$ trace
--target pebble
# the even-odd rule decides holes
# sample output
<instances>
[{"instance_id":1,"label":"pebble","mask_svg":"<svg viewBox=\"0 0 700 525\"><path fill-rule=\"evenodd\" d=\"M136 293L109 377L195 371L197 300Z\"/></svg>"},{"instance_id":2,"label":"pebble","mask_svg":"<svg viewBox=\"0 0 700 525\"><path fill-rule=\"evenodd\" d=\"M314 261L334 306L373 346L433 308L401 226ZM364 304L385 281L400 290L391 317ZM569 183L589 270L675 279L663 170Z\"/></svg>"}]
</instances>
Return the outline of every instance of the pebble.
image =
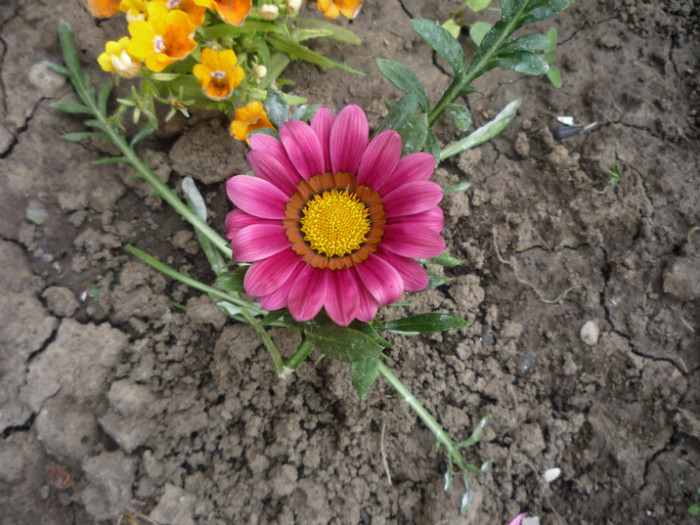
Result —
<instances>
[{"instance_id":1,"label":"pebble","mask_svg":"<svg viewBox=\"0 0 700 525\"><path fill-rule=\"evenodd\" d=\"M26 218L35 224L40 225L44 223L48 218L49 214L44 205L40 202L33 199L29 201L26 210Z\"/></svg>"},{"instance_id":2,"label":"pebble","mask_svg":"<svg viewBox=\"0 0 700 525\"><path fill-rule=\"evenodd\" d=\"M588 320L582 327L580 331L580 337L582 341L586 344L590 346L596 345L599 337L600 331L595 321Z\"/></svg>"},{"instance_id":3,"label":"pebble","mask_svg":"<svg viewBox=\"0 0 700 525\"><path fill-rule=\"evenodd\" d=\"M553 468L548 469L543 473L543 477L546 482L550 483L554 481L560 477L561 473L561 469L557 467L553 467Z\"/></svg>"}]
</instances>

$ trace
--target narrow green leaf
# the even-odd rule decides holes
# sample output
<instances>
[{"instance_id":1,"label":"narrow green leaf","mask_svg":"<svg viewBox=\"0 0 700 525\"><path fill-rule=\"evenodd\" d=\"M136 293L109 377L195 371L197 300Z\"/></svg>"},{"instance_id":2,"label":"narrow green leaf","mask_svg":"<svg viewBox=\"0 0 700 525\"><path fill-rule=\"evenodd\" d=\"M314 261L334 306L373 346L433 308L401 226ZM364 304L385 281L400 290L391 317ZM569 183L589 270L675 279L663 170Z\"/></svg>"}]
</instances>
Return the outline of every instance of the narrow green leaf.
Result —
<instances>
[{"instance_id":1,"label":"narrow green leaf","mask_svg":"<svg viewBox=\"0 0 700 525\"><path fill-rule=\"evenodd\" d=\"M541 55L536 55L530 52L524 51L518 51L495 59L495 64L500 67L520 73L530 75L538 75L545 74L550 67Z\"/></svg>"},{"instance_id":2,"label":"narrow green leaf","mask_svg":"<svg viewBox=\"0 0 700 525\"><path fill-rule=\"evenodd\" d=\"M469 182L460 182L462 183L455 184L443 189L443 194L448 195L454 193L465 191L473 185Z\"/></svg>"},{"instance_id":3,"label":"narrow green leaf","mask_svg":"<svg viewBox=\"0 0 700 525\"><path fill-rule=\"evenodd\" d=\"M442 285L447 284L453 280L453 278L438 275L432 272L426 272L428 276L428 287L432 288L441 286Z\"/></svg>"},{"instance_id":4,"label":"narrow green leaf","mask_svg":"<svg viewBox=\"0 0 700 525\"><path fill-rule=\"evenodd\" d=\"M212 39L218 39L228 37L234 38L246 34L252 34L257 32L268 33L278 33L282 34L285 30L282 24L260 20L254 20L249 18L240 26L235 26L225 23L217 24L207 27L206 32L207 36Z\"/></svg>"},{"instance_id":5,"label":"narrow green leaf","mask_svg":"<svg viewBox=\"0 0 700 525\"><path fill-rule=\"evenodd\" d=\"M510 41L504 46L500 52L501 55L518 51L536 51L545 50L550 45L550 41L547 36L540 34L529 34Z\"/></svg>"},{"instance_id":6,"label":"narrow green leaf","mask_svg":"<svg viewBox=\"0 0 700 525\"><path fill-rule=\"evenodd\" d=\"M48 60L44 60L43 62L45 66L54 71L60 74L65 75L69 75L69 73L68 69L64 66Z\"/></svg>"},{"instance_id":7,"label":"narrow green leaf","mask_svg":"<svg viewBox=\"0 0 700 525\"><path fill-rule=\"evenodd\" d=\"M112 91L114 86L110 81L106 81L100 88L97 101L98 108L103 115L107 115L107 104L109 96Z\"/></svg>"},{"instance_id":8,"label":"narrow green leaf","mask_svg":"<svg viewBox=\"0 0 700 525\"><path fill-rule=\"evenodd\" d=\"M271 123L279 130L283 124L287 122L289 118L289 106L285 98L281 93L273 89L269 89L264 104L264 108Z\"/></svg>"},{"instance_id":9,"label":"narrow green leaf","mask_svg":"<svg viewBox=\"0 0 700 525\"><path fill-rule=\"evenodd\" d=\"M103 134L95 132L74 132L61 135L61 138L69 142L78 142L87 138L94 137L107 138Z\"/></svg>"},{"instance_id":10,"label":"narrow green leaf","mask_svg":"<svg viewBox=\"0 0 700 525\"><path fill-rule=\"evenodd\" d=\"M445 252L438 256L428 259L419 259L420 262L427 263L437 264L448 267L461 265L461 261L449 255L449 253Z\"/></svg>"},{"instance_id":11,"label":"narrow green leaf","mask_svg":"<svg viewBox=\"0 0 700 525\"><path fill-rule=\"evenodd\" d=\"M109 158L104 158L93 161L91 164L96 166L110 164L120 163L124 163L129 164L129 160L124 157L107 157Z\"/></svg>"},{"instance_id":12,"label":"narrow green leaf","mask_svg":"<svg viewBox=\"0 0 700 525\"><path fill-rule=\"evenodd\" d=\"M354 32L336 23L325 20L305 18L299 18L297 21L297 26L299 29L299 40L302 41L308 38L329 38L349 44L354 45L359 45L363 42Z\"/></svg>"},{"instance_id":13,"label":"narrow green leaf","mask_svg":"<svg viewBox=\"0 0 700 525\"><path fill-rule=\"evenodd\" d=\"M291 61L290 57L280 51L272 55L268 64L267 65L267 73L264 80L259 85L260 89L268 89L274 80L277 79Z\"/></svg>"},{"instance_id":14,"label":"narrow green leaf","mask_svg":"<svg viewBox=\"0 0 700 525\"><path fill-rule=\"evenodd\" d=\"M242 308L227 301L220 301L215 304L224 311L228 315L231 317L236 317L242 314L244 311Z\"/></svg>"},{"instance_id":15,"label":"narrow green leaf","mask_svg":"<svg viewBox=\"0 0 700 525\"><path fill-rule=\"evenodd\" d=\"M376 134L389 129L395 130L399 128L410 118L414 115L418 102L418 97L414 94L410 94L402 97L397 103L392 106L379 129Z\"/></svg>"},{"instance_id":16,"label":"narrow green leaf","mask_svg":"<svg viewBox=\"0 0 700 525\"><path fill-rule=\"evenodd\" d=\"M402 157L411 153L423 151L422 150L429 132L427 116L424 112L411 117L402 125L396 130L401 137L403 145L402 150Z\"/></svg>"},{"instance_id":17,"label":"narrow green leaf","mask_svg":"<svg viewBox=\"0 0 700 525\"><path fill-rule=\"evenodd\" d=\"M482 10L486 8L490 4L491 0L467 0L467 4L470 8L472 11L477 12Z\"/></svg>"},{"instance_id":18,"label":"narrow green leaf","mask_svg":"<svg viewBox=\"0 0 700 525\"><path fill-rule=\"evenodd\" d=\"M472 122L471 115L469 111L466 107L456 104L448 104L447 110L451 115L456 126L460 131L466 131L470 127Z\"/></svg>"},{"instance_id":19,"label":"narrow green leaf","mask_svg":"<svg viewBox=\"0 0 700 525\"><path fill-rule=\"evenodd\" d=\"M387 78L395 87L407 94L413 94L417 96L419 104L425 113L430 110L428 97L422 85L414 73L406 66L400 62L392 60L377 58L375 62L381 74Z\"/></svg>"},{"instance_id":20,"label":"narrow green leaf","mask_svg":"<svg viewBox=\"0 0 700 525\"><path fill-rule=\"evenodd\" d=\"M205 201L198 189L192 177L187 176L182 181L182 189L188 201L189 206L197 215L201 220L206 222L208 214Z\"/></svg>"},{"instance_id":21,"label":"narrow green leaf","mask_svg":"<svg viewBox=\"0 0 700 525\"><path fill-rule=\"evenodd\" d=\"M465 73L465 57L461 46L459 43L448 30L431 20L425 19L413 19L411 23L414 30L419 35L439 54L448 62L454 71L456 76L461 75Z\"/></svg>"},{"instance_id":22,"label":"narrow green leaf","mask_svg":"<svg viewBox=\"0 0 700 525\"><path fill-rule=\"evenodd\" d=\"M156 131L155 127L149 124L148 124L141 128L138 132L130 141L130 146L133 147L139 142L151 135Z\"/></svg>"},{"instance_id":23,"label":"narrow green leaf","mask_svg":"<svg viewBox=\"0 0 700 525\"><path fill-rule=\"evenodd\" d=\"M275 138L279 139L279 134L276 129L268 128L260 128L252 131L248 134L250 135L259 134L263 134L271 136Z\"/></svg>"},{"instance_id":24,"label":"narrow green leaf","mask_svg":"<svg viewBox=\"0 0 700 525\"><path fill-rule=\"evenodd\" d=\"M305 335L316 350L322 354L327 355L344 362L351 362L368 359L377 356L381 353L382 347L365 333L346 327L342 327L334 324L330 321L322 322L315 321L306 323L304 327Z\"/></svg>"},{"instance_id":25,"label":"narrow green leaf","mask_svg":"<svg viewBox=\"0 0 700 525\"><path fill-rule=\"evenodd\" d=\"M458 444L459 447L467 447L472 446L478 443L482 438L484 429L487 423L487 417L483 417L477 424L472 433L466 440Z\"/></svg>"},{"instance_id":26,"label":"narrow green leaf","mask_svg":"<svg viewBox=\"0 0 700 525\"><path fill-rule=\"evenodd\" d=\"M469 325L469 322L459 317L448 314L438 313L424 313L391 321L385 322L385 329L391 333L406 334L440 332L459 329Z\"/></svg>"},{"instance_id":27,"label":"narrow green leaf","mask_svg":"<svg viewBox=\"0 0 700 525\"><path fill-rule=\"evenodd\" d=\"M549 44L544 50L545 53L549 53L549 52L553 51L556 46L557 40L557 31L555 28L552 28L548 31L547 35L548 41L549 39Z\"/></svg>"},{"instance_id":28,"label":"narrow green leaf","mask_svg":"<svg viewBox=\"0 0 700 525\"><path fill-rule=\"evenodd\" d=\"M517 27L537 22L554 16L571 6L574 2L574 0L537 0L528 6L526 13L518 22Z\"/></svg>"},{"instance_id":29,"label":"narrow green leaf","mask_svg":"<svg viewBox=\"0 0 700 525\"><path fill-rule=\"evenodd\" d=\"M294 112L292 116L292 120L299 120L308 122L313 117L320 107L320 105L307 105L305 104L298 107Z\"/></svg>"},{"instance_id":30,"label":"narrow green leaf","mask_svg":"<svg viewBox=\"0 0 700 525\"><path fill-rule=\"evenodd\" d=\"M351 363L350 370L353 383L358 393L361 403L365 400L368 391L379 375L379 366L377 357L372 357L368 359L355 361Z\"/></svg>"},{"instance_id":31,"label":"narrow green leaf","mask_svg":"<svg viewBox=\"0 0 700 525\"><path fill-rule=\"evenodd\" d=\"M366 74L335 60L315 52L303 45L293 41L285 37L275 34L269 34L267 37L269 43L276 49L285 53L291 57L295 58L327 68L339 67L349 72L363 76L366 76Z\"/></svg>"},{"instance_id":32,"label":"narrow green leaf","mask_svg":"<svg viewBox=\"0 0 700 525\"><path fill-rule=\"evenodd\" d=\"M559 71L556 67L550 66L547 72L547 76L551 83L557 88L561 88L562 82Z\"/></svg>"},{"instance_id":33,"label":"narrow green leaf","mask_svg":"<svg viewBox=\"0 0 700 525\"><path fill-rule=\"evenodd\" d=\"M217 276L215 283L215 287L229 292L244 292L243 280L248 267L240 267L233 270L224 271Z\"/></svg>"},{"instance_id":34,"label":"narrow green leaf","mask_svg":"<svg viewBox=\"0 0 700 525\"><path fill-rule=\"evenodd\" d=\"M81 70L80 64L74 42L73 29L67 21L61 20L58 26L58 33L63 55L64 62L69 72L74 75L77 79Z\"/></svg>"},{"instance_id":35,"label":"narrow green leaf","mask_svg":"<svg viewBox=\"0 0 700 525\"><path fill-rule=\"evenodd\" d=\"M491 30L493 26L486 22L481 21L477 21L470 26L469 33L470 37L474 42L478 46L480 46L484 39L487 33Z\"/></svg>"},{"instance_id":36,"label":"narrow green leaf","mask_svg":"<svg viewBox=\"0 0 700 525\"><path fill-rule=\"evenodd\" d=\"M82 104L77 102L60 102L58 103L53 103L49 106L53 109L64 112L72 114L92 114L89 108Z\"/></svg>"}]
</instances>

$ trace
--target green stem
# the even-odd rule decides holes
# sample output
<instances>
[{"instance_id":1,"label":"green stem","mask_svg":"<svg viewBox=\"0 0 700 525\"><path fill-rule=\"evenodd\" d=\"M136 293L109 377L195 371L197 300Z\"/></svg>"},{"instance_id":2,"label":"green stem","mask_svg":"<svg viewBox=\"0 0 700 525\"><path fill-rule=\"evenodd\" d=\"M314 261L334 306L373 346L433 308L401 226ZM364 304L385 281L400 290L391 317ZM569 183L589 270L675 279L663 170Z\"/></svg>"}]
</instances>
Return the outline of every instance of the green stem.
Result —
<instances>
[{"instance_id":1,"label":"green stem","mask_svg":"<svg viewBox=\"0 0 700 525\"><path fill-rule=\"evenodd\" d=\"M481 474L482 470L468 463L458 449L457 445L447 434L441 426L413 395L408 389L384 363L380 359L379 364L379 371L382 375L403 398L405 402L409 405L423 422L433 433L438 443L443 444L449 455L462 471L469 471L476 474Z\"/></svg>"},{"instance_id":2,"label":"green stem","mask_svg":"<svg viewBox=\"0 0 700 525\"><path fill-rule=\"evenodd\" d=\"M291 371L295 371L299 366L308 356L312 348L312 344L308 340L304 340L298 347L296 351L284 364L284 369Z\"/></svg>"}]
</instances>

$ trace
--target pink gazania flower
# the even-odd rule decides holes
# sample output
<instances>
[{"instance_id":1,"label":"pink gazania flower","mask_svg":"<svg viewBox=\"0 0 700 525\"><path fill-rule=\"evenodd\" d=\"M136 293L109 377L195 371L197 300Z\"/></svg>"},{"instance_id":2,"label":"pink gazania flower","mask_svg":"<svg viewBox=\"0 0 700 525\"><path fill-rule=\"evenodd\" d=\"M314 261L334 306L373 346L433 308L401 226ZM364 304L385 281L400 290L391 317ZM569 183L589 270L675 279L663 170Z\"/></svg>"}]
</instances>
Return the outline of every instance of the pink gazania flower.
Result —
<instances>
[{"instance_id":1,"label":"pink gazania flower","mask_svg":"<svg viewBox=\"0 0 700 525\"><path fill-rule=\"evenodd\" d=\"M245 274L244 285L247 294L259 297L263 309L276 310L286 306L297 321L312 319L323 307L333 322L344 326L356 319L369 323L375 316L379 306L396 302L405 291L419 291L428 285L428 276L415 258L431 258L445 251L445 243L440 234L443 227L443 214L438 205L444 193L439 185L428 180L434 169L434 158L428 153L414 153L401 158L402 143L399 135L393 130L384 131L370 141L367 117L358 106L349 105L335 117L327 108L319 109L309 124L290 120L279 129L280 140L264 134L250 135L251 150L247 159L256 176L238 175L227 181L227 194L236 207L226 218L227 236L232 242L233 257L236 261L253 263Z\"/></svg>"}]
</instances>

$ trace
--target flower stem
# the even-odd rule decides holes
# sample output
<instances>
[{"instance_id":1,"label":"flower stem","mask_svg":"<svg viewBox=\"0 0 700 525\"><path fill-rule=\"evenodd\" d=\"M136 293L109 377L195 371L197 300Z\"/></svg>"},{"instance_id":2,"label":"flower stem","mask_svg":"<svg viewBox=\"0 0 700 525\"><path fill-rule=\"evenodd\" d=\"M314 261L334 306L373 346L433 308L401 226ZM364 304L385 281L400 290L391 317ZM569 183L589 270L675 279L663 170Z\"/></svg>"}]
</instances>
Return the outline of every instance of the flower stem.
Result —
<instances>
[{"instance_id":1,"label":"flower stem","mask_svg":"<svg viewBox=\"0 0 700 525\"><path fill-rule=\"evenodd\" d=\"M304 340L298 347L296 351L284 364L284 369L289 373L295 371L299 366L308 356L312 348L312 344L308 340Z\"/></svg>"},{"instance_id":2,"label":"flower stem","mask_svg":"<svg viewBox=\"0 0 700 525\"><path fill-rule=\"evenodd\" d=\"M467 462L459 450L457 445L447 434L441 426L413 395L410 391L384 363L380 359L379 364L379 372L403 398L405 402L409 405L423 422L433 433L438 443L442 444L451 458L460 468L463 472L468 471L480 475L483 471Z\"/></svg>"}]
</instances>

